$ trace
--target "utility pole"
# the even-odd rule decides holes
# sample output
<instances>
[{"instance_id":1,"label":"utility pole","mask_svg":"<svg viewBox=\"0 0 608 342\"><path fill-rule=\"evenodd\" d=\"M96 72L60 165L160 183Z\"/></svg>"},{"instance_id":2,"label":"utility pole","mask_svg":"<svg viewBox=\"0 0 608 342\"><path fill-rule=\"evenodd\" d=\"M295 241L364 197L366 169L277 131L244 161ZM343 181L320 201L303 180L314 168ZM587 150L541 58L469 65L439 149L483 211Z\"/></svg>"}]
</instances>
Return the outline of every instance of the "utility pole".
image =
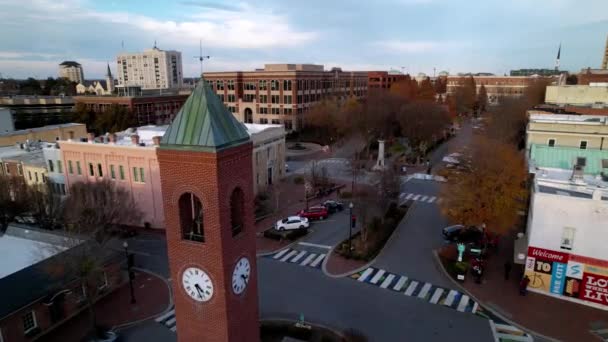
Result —
<instances>
[{"instance_id":1,"label":"utility pole","mask_svg":"<svg viewBox=\"0 0 608 342\"><path fill-rule=\"evenodd\" d=\"M200 40L199 43L200 44L199 55L194 57L198 59L200 63L200 76L202 79L203 73L203 61L206 59L210 59L210 56L204 56L202 50L202 40Z\"/></svg>"}]
</instances>

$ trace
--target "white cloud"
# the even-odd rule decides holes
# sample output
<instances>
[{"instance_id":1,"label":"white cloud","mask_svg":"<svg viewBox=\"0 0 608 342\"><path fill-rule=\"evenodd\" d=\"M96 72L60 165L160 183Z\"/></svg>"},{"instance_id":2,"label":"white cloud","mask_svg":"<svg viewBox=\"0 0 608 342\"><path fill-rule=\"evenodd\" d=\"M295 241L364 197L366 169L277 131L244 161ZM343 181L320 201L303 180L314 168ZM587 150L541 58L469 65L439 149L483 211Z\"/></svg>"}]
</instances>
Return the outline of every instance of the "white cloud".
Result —
<instances>
[{"instance_id":1,"label":"white cloud","mask_svg":"<svg viewBox=\"0 0 608 342\"><path fill-rule=\"evenodd\" d=\"M442 43L430 41L412 41L390 40L385 40L374 43L377 47L386 49L394 52L409 53L416 53L427 52L436 50L443 45Z\"/></svg>"},{"instance_id":2,"label":"white cloud","mask_svg":"<svg viewBox=\"0 0 608 342\"><path fill-rule=\"evenodd\" d=\"M57 61L41 60L6 59L0 59L0 72L2 73L2 77L11 78L22 78L33 77L39 79L50 77L54 78L58 77L58 70L59 66ZM106 61L103 61L91 59L82 59L83 58L77 60L82 65L85 76L87 79L99 77L91 77L88 75L104 75L107 69L107 65Z\"/></svg>"},{"instance_id":3,"label":"white cloud","mask_svg":"<svg viewBox=\"0 0 608 342\"><path fill-rule=\"evenodd\" d=\"M40 53L33 52L13 51L0 51L0 59L24 58L44 58L42 59L54 58L58 56L56 54Z\"/></svg>"}]
</instances>

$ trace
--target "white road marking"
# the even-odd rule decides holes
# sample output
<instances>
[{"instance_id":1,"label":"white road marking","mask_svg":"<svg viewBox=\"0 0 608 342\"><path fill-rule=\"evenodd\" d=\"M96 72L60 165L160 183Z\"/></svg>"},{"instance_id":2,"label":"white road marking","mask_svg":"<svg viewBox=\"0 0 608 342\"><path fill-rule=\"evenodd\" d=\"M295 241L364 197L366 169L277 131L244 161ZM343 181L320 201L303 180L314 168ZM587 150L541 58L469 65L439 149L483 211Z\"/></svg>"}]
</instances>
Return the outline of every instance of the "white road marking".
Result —
<instances>
[{"instance_id":1,"label":"white road marking","mask_svg":"<svg viewBox=\"0 0 608 342\"><path fill-rule=\"evenodd\" d=\"M469 297L467 295L463 295L461 298L460 302L458 305L457 310L461 312L464 312L469 301Z\"/></svg>"},{"instance_id":2,"label":"white road marking","mask_svg":"<svg viewBox=\"0 0 608 342\"><path fill-rule=\"evenodd\" d=\"M432 286L430 283L425 283L425 284L422 288L417 297L420 298L425 298L429 291Z\"/></svg>"},{"instance_id":3,"label":"white road marking","mask_svg":"<svg viewBox=\"0 0 608 342\"><path fill-rule=\"evenodd\" d=\"M368 276L372 273L374 269L372 268L367 268L363 273L358 279L359 282L361 282L365 281Z\"/></svg>"},{"instance_id":4,"label":"white road marking","mask_svg":"<svg viewBox=\"0 0 608 342\"><path fill-rule=\"evenodd\" d=\"M277 259L279 259L280 258L291 249L287 248L279 252L272 258Z\"/></svg>"},{"instance_id":5,"label":"white road marking","mask_svg":"<svg viewBox=\"0 0 608 342\"><path fill-rule=\"evenodd\" d=\"M299 252L295 250L292 250L292 251L285 255L285 256L279 261L284 262L295 255L295 254Z\"/></svg>"},{"instance_id":6,"label":"white road marking","mask_svg":"<svg viewBox=\"0 0 608 342\"><path fill-rule=\"evenodd\" d=\"M300 265L303 266L305 266L309 264L316 256L316 255L317 254L313 253L311 254L307 257L306 258Z\"/></svg>"},{"instance_id":7,"label":"white road marking","mask_svg":"<svg viewBox=\"0 0 608 342\"><path fill-rule=\"evenodd\" d=\"M299 261L306 253L307 255L307 251L301 251L297 256L293 258L290 262L294 263Z\"/></svg>"},{"instance_id":8,"label":"white road marking","mask_svg":"<svg viewBox=\"0 0 608 342\"><path fill-rule=\"evenodd\" d=\"M325 255L326 254L320 254L310 265L311 267L315 267L324 259Z\"/></svg>"},{"instance_id":9,"label":"white road marking","mask_svg":"<svg viewBox=\"0 0 608 342\"><path fill-rule=\"evenodd\" d=\"M158 323L165 320L174 315L175 315L175 311L174 309L170 311L161 316L158 317L154 320Z\"/></svg>"},{"instance_id":10,"label":"white road marking","mask_svg":"<svg viewBox=\"0 0 608 342\"><path fill-rule=\"evenodd\" d=\"M172 319L169 320L164 324L169 327L175 325L176 319L174 316Z\"/></svg>"},{"instance_id":11,"label":"white road marking","mask_svg":"<svg viewBox=\"0 0 608 342\"><path fill-rule=\"evenodd\" d=\"M453 302L457 293L458 292L454 290L450 290L450 291L443 304L443 305L448 306L452 305Z\"/></svg>"},{"instance_id":12,"label":"white road marking","mask_svg":"<svg viewBox=\"0 0 608 342\"><path fill-rule=\"evenodd\" d=\"M403 286L406 282L408 278L409 277L402 276L401 277L393 288L393 290L400 291Z\"/></svg>"},{"instance_id":13,"label":"white road marking","mask_svg":"<svg viewBox=\"0 0 608 342\"><path fill-rule=\"evenodd\" d=\"M386 271L382 269L380 269L371 280L370 283L375 284L377 283L384 274Z\"/></svg>"},{"instance_id":14,"label":"white road marking","mask_svg":"<svg viewBox=\"0 0 608 342\"><path fill-rule=\"evenodd\" d=\"M419 195L415 195L413 198L413 200L417 201L421 196L422 195L417 194Z\"/></svg>"},{"instance_id":15,"label":"white road marking","mask_svg":"<svg viewBox=\"0 0 608 342\"><path fill-rule=\"evenodd\" d=\"M416 281L412 281L407 289L404 294L410 297L415 290L418 284L418 282Z\"/></svg>"},{"instance_id":16,"label":"white road marking","mask_svg":"<svg viewBox=\"0 0 608 342\"><path fill-rule=\"evenodd\" d=\"M176 328L177 330L176 326L174 326L170 329L172 332L176 332Z\"/></svg>"},{"instance_id":17,"label":"white road marking","mask_svg":"<svg viewBox=\"0 0 608 342\"><path fill-rule=\"evenodd\" d=\"M410 200L409 199L414 196L414 194L413 193L409 193L406 198L406 200Z\"/></svg>"},{"instance_id":18,"label":"white road marking","mask_svg":"<svg viewBox=\"0 0 608 342\"><path fill-rule=\"evenodd\" d=\"M332 246L317 244L305 242L299 242L298 245L314 247L326 249L329 249L333 248ZM331 222L329 221L323 221L326 222Z\"/></svg>"},{"instance_id":19,"label":"white road marking","mask_svg":"<svg viewBox=\"0 0 608 342\"><path fill-rule=\"evenodd\" d=\"M478 304L479 303L475 302L472 309L471 313L474 314L475 314L478 308Z\"/></svg>"},{"instance_id":20,"label":"white road marking","mask_svg":"<svg viewBox=\"0 0 608 342\"><path fill-rule=\"evenodd\" d=\"M380 287L383 288L387 288L392 281L395 277L395 275L391 274L389 274L389 275L384 281L381 285Z\"/></svg>"},{"instance_id":21,"label":"white road marking","mask_svg":"<svg viewBox=\"0 0 608 342\"><path fill-rule=\"evenodd\" d=\"M444 291L442 288L437 288L433 294L431 298L430 303L434 304L438 304L437 303L439 300Z\"/></svg>"},{"instance_id":22,"label":"white road marking","mask_svg":"<svg viewBox=\"0 0 608 342\"><path fill-rule=\"evenodd\" d=\"M436 196L433 196L429 198L427 202L430 203L434 202L436 200Z\"/></svg>"},{"instance_id":23,"label":"white road marking","mask_svg":"<svg viewBox=\"0 0 608 342\"><path fill-rule=\"evenodd\" d=\"M424 195L420 200L421 202L425 202L428 197L429 196Z\"/></svg>"}]
</instances>

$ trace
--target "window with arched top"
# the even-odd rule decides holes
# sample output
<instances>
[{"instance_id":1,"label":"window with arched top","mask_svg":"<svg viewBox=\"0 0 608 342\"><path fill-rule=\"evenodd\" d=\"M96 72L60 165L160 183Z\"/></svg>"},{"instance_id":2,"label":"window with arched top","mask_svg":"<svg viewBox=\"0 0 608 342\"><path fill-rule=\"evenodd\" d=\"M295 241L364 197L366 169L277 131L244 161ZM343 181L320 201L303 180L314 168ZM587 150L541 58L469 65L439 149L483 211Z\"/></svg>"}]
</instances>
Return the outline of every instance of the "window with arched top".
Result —
<instances>
[{"instance_id":1,"label":"window with arched top","mask_svg":"<svg viewBox=\"0 0 608 342\"><path fill-rule=\"evenodd\" d=\"M178 202L179 210L180 227L183 239L198 242L204 242L204 221L202 204L199 198L193 194L188 192L181 195Z\"/></svg>"},{"instance_id":2,"label":"window with arched top","mask_svg":"<svg viewBox=\"0 0 608 342\"><path fill-rule=\"evenodd\" d=\"M230 204L231 226L232 236L236 236L238 234L243 230L244 226L244 195L243 190L237 187L233 191L230 198Z\"/></svg>"}]
</instances>

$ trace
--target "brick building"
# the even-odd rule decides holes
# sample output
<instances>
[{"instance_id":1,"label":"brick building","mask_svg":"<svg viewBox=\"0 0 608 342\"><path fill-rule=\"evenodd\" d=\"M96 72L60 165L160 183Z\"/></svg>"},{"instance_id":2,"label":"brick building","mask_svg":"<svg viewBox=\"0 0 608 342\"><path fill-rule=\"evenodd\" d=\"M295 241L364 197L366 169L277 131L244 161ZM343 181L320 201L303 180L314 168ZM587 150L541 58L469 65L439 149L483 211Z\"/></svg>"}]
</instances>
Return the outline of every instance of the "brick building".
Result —
<instances>
[{"instance_id":1,"label":"brick building","mask_svg":"<svg viewBox=\"0 0 608 342\"><path fill-rule=\"evenodd\" d=\"M84 124L76 123L65 123L67 124L51 125L35 128L20 130L4 133L0 133L0 146L7 146L19 143L24 143L27 141L36 141L40 140L48 142L53 142L57 140L64 140L68 138L71 132L76 136L86 136L86 127Z\"/></svg>"},{"instance_id":2,"label":"brick building","mask_svg":"<svg viewBox=\"0 0 608 342\"><path fill-rule=\"evenodd\" d=\"M65 246L64 238L46 231L39 231L28 226L27 230L12 225L0 239L0 248L3 252L3 261L0 265L0 303L0 341L11 342L23 342L36 340L52 329L62 324L85 308L86 294L96 293L97 299L109 293L124 282L119 263L125 259L123 253L111 252L102 254L104 268L97 283L89 286L82 286L73 275L62 272L53 272L64 259L74 253L81 253L80 249L89 247L82 244L72 247Z\"/></svg>"},{"instance_id":3,"label":"brick building","mask_svg":"<svg viewBox=\"0 0 608 342\"><path fill-rule=\"evenodd\" d=\"M204 77L219 97L238 120L245 123L282 124L287 131L298 130L302 125L302 115L305 111L323 98L330 97L336 97L342 99L352 96L359 98L367 96L368 80L368 72L349 72L343 71L339 68L333 68L329 71L325 71L322 65L302 64L266 64L263 69L256 69L255 71L215 72L204 73Z\"/></svg>"},{"instance_id":4,"label":"brick building","mask_svg":"<svg viewBox=\"0 0 608 342\"><path fill-rule=\"evenodd\" d=\"M580 85L588 85L591 83L608 83L608 69L594 69L588 68L586 69L582 69L577 76L578 77L577 84Z\"/></svg>"},{"instance_id":5,"label":"brick building","mask_svg":"<svg viewBox=\"0 0 608 342\"><path fill-rule=\"evenodd\" d=\"M501 97L517 97L523 95L526 88L538 80L543 78L538 76L473 76L478 91L482 84L485 88L488 95L488 104L497 104ZM447 76L447 93L451 95L455 93L456 89L461 85L464 80L470 76L466 75L458 76Z\"/></svg>"},{"instance_id":6,"label":"brick building","mask_svg":"<svg viewBox=\"0 0 608 342\"><path fill-rule=\"evenodd\" d=\"M368 89L376 89L380 88L385 89L390 89L391 85L396 82L404 80L409 76L398 72L375 71L371 71L367 73L368 77Z\"/></svg>"},{"instance_id":7,"label":"brick building","mask_svg":"<svg viewBox=\"0 0 608 342\"><path fill-rule=\"evenodd\" d=\"M186 100L189 95L170 94L172 95L129 96L78 96L74 97L75 104L82 103L95 112L101 112L111 105L116 104L126 107L137 116L139 125L160 124L165 124L171 121L171 120L179 110Z\"/></svg>"}]
</instances>

